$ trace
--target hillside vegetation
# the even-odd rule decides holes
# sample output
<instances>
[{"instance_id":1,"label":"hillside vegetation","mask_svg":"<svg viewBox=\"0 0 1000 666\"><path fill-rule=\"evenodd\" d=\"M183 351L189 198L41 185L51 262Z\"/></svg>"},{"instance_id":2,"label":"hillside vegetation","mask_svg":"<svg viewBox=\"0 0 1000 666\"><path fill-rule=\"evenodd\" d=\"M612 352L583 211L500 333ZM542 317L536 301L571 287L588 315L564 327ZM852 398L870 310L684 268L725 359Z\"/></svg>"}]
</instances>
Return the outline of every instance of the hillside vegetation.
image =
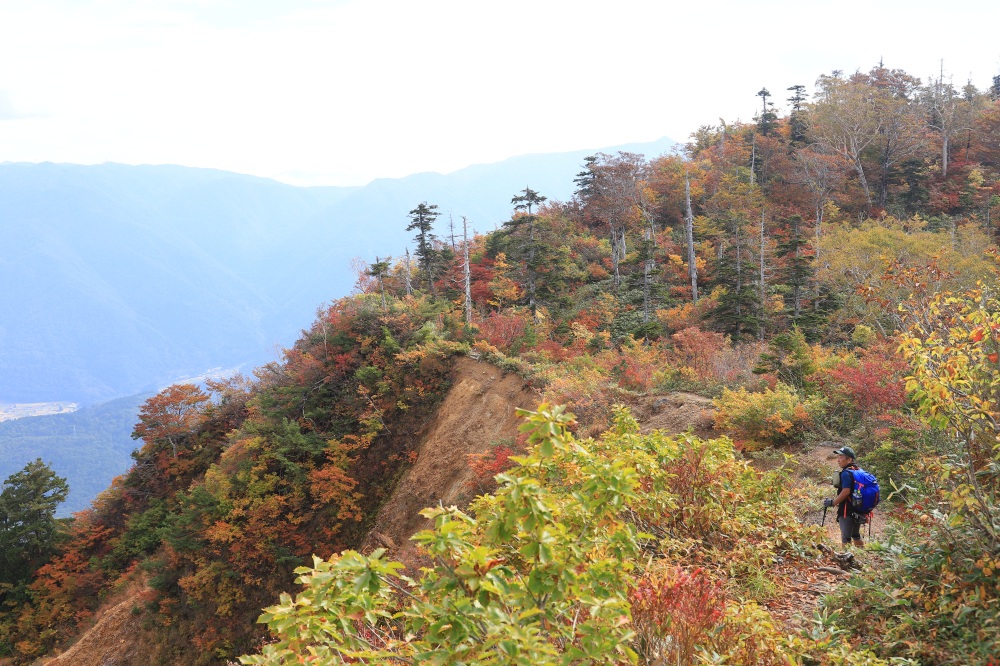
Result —
<instances>
[{"instance_id":1,"label":"hillside vegetation","mask_svg":"<svg viewBox=\"0 0 1000 666\"><path fill-rule=\"evenodd\" d=\"M790 115L778 118L765 89L757 122L702 127L683 152L650 161L628 152L587 158L571 201L554 203L529 187L512 194L512 216L492 234L469 236L459 219L445 229L432 202L415 203L406 228L414 234L414 253L359 267L355 295L332 303L279 361L231 381L171 387L144 403L135 432L143 441L132 468L74 520L50 559L29 577L5 581L0 646L14 663L26 662L68 642L92 618L98 603L130 585L149 582L143 601L133 608L146 627L143 663L260 663L469 663L992 664L1000 646L1000 523L1000 425L1000 301L996 293L995 215L1000 207L1000 87L984 93L879 67L867 73L823 75L812 103L793 86ZM367 532L413 459L416 444L447 390L455 358L466 353L528 380L546 402L525 416L522 436L502 439L470 457L469 502L427 509L431 527L415 535L416 549L397 562ZM863 568L815 607L815 615L792 623L769 610L825 560L824 533L801 519L834 493L828 484L795 475L784 454L849 443L883 483L885 533L854 556ZM630 413L675 390L714 399L717 439L643 431Z\"/></svg>"}]
</instances>

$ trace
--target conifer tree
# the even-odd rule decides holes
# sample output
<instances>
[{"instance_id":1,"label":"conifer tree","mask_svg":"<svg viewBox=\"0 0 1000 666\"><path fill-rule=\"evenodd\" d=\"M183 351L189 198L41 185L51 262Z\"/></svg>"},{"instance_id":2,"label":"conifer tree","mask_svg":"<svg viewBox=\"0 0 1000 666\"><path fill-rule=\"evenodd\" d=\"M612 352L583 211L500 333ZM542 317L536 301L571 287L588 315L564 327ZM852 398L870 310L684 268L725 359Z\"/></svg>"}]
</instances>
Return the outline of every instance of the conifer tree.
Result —
<instances>
[{"instance_id":1,"label":"conifer tree","mask_svg":"<svg viewBox=\"0 0 1000 666\"><path fill-rule=\"evenodd\" d=\"M776 256L784 265L781 275L783 284L788 290L791 300L790 306L786 307L794 325L800 326L803 313L803 301L813 278L814 272L812 257L805 252L807 242L802 231L802 220L800 215L793 215L789 220L789 227L787 237L778 244Z\"/></svg>"},{"instance_id":2,"label":"conifer tree","mask_svg":"<svg viewBox=\"0 0 1000 666\"><path fill-rule=\"evenodd\" d=\"M774 111L774 103L767 100L772 96L765 86L755 94L762 98L762 110L761 114L758 118L758 128L761 134L765 135L770 135L774 129L778 117Z\"/></svg>"},{"instance_id":3,"label":"conifer tree","mask_svg":"<svg viewBox=\"0 0 1000 666\"><path fill-rule=\"evenodd\" d=\"M756 277L757 267L754 261L754 251L745 222L740 216L727 214L722 221L724 237L713 280L724 289L712 314L717 327L737 340L753 335L757 335L763 325L760 316L763 304L759 300L760 292Z\"/></svg>"},{"instance_id":4,"label":"conifer tree","mask_svg":"<svg viewBox=\"0 0 1000 666\"><path fill-rule=\"evenodd\" d=\"M793 94L787 100L791 105L791 111L789 115L790 140L792 144L803 144L806 140L807 123L802 105L806 98L804 85L796 84L786 89Z\"/></svg>"},{"instance_id":5,"label":"conifer tree","mask_svg":"<svg viewBox=\"0 0 1000 666\"><path fill-rule=\"evenodd\" d=\"M51 468L39 458L5 480L0 495L0 582L15 585L26 581L31 575L53 552L60 522L55 517L55 509L68 496L68 486L65 478L57 476Z\"/></svg>"},{"instance_id":6,"label":"conifer tree","mask_svg":"<svg viewBox=\"0 0 1000 666\"><path fill-rule=\"evenodd\" d=\"M515 247L516 253L514 257L523 263L525 278L525 288L528 298L528 305L533 317L537 319L537 280L538 262L542 254L536 228L539 220L533 209L548 199L527 186L521 193L513 197L511 202L514 206L514 215L503 225L508 234L516 239Z\"/></svg>"},{"instance_id":7,"label":"conifer tree","mask_svg":"<svg viewBox=\"0 0 1000 666\"><path fill-rule=\"evenodd\" d=\"M381 261L377 255L375 262L367 269L366 274L376 279L381 297L381 302L384 313L388 311L388 306L385 292L384 279L388 273L391 265L391 256Z\"/></svg>"},{"instance_id":8,"label":"conifer tree","mask_svg":"<svg viewBox=\"0 0 1000 666\"><path fill-rule=\"evenodd\" d=\"M434 246L437 237L432 233L433 223L440 214L437 211L438 205L428 205L427 202L422 202L414 209L410 211L408 215L411 221L405 230L417 232L414 238L417 244L416 252L418 263L424 274L430 294L435 295L434 282L434 271L436 263L436 250Z\"/></svg>"}]
</instances>

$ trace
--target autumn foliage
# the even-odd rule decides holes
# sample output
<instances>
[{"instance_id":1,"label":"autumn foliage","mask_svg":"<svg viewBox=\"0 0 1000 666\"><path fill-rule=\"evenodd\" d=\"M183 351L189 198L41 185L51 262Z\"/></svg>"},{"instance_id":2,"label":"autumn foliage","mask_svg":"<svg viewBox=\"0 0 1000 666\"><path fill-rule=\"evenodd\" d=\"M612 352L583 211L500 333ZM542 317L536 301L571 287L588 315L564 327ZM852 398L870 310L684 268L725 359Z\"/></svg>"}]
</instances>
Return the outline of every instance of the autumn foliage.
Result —
<instances>
[{"instance_id":1,"label":"autumn foliage","mask_svg":"<svg viewBox=\"0 0 1000 666\"><path fill-rule=\"evenodd\" d=\"M96 500L92 509L77 516L59 555L36 573L31 602L18 610L11 643L20 660L37 656L74 633L92 615L100 598L143 571L155 592L146 605L159 634L158 658L193 662L205 655L225 656L251 645L257 612L289 584L289 570L315 554L327 555L355 544L363 535L364 521L386 496L387 483L408 460L413 441L403 433L427 417L447 383L451 355L461 349L461 330L447 317L429 317L417 302L385 313L370 296L341 300L325 310L279 363L260 368L252 381L241 377L209 385L210 394L192 385L172 386L148 400L141 410L134 435L143 441L131 470Z\"/></svg>"},{"instance_id":2,"label":"autumn foliage","mask_svg":"<svg viewBox=\"0 0 1000 666\"><path fill-rule=\"evenodd\" d=\"M500 442L469 460L475 493L500 488L477 503L481 517L440 508L421 544L449 565L427 572L426 587L406 591L433 607L429 590L472 595L469 581L513 584L543 558L567 553L542 547L583 524L544 505L501 510L496 503L542 494L568 511L592 512L631 547L653 548L637 532L654 535L661 568L627 560L636 576L601 570L571 591L606 594L615 619L594 598L561 600L603 641L600 659L627 658L632 645L651 662L788 663L879 663L879 658L842 646L830 623L801 650L754 628L767 614L752 603L771 594L766 567L778 557L803 558L806 531L772 493L736 454L836 439L848 440L902 483L896 515L908 536L946 535L940 549L919 541L921 557L883 570L920 574L919 590L897 576L880 607L897 613L877 630L896 640L881 655L955 664L964 642L995 646L971 619L994 622L997 529L995 516L998 335L996 297L987 282L1000 209L1000 106L996 96L878 66L866 72L823 74L810 102L799 89L785 118L767 105L755 121L702 126L680 152L648 160L631 152L587 157L569 202L546 200L528 188L496 232L444 242L433 234L433 204L419 225L417 260L356 262L359 295L326 306L281 359L245 378L170 387L147 401L138 417L134 465L70 524L59 547L18 596L0 607L0 656L25 663L68 641L111 593L137 579L152 586L140 612L155 638L152 657L164 663L221 663L254 650L264 636L253 620L292 583L294 568L314 564L306 584L320 587L339 575L337 593L359 600L381 575L384 609L398 610L401 580L388 562L336 554L357 547L414 452L418 434L448 386L453 355L465 352L528 379L551 404L568 405L579 421L559 421L559 442L605 432L573 464L553 465L543 480L518 463L520 443ZM644 436L617 405L672 391L692 391L715 400L717 431L735 441ZM338 620L358 652L393 645L410 658L429 644L437 651L463 621L401 627L355 606ZM549 621L526 645L544 655L555 645L583 645L583 637L539 607L510 626ZM571 587L613 548L605 544L560 569ZM596 461L636 475L623 485L593 467ZM616 511L589 505L598 489L616 499ZM944 514L903 504L923 494ZM590 469L604 486L579 486L580 469ZM496 536L517 526L517 549ZM557 527L550 535L531 532L547 520ZM534 456L553 462L537 436ZM270 619L303 610L285 603ZM856 628L874 648L878 636ZM945 107L959 124L945 128ZM816 647L838 644L832 657Z\"/></svg>"}]
</instances>

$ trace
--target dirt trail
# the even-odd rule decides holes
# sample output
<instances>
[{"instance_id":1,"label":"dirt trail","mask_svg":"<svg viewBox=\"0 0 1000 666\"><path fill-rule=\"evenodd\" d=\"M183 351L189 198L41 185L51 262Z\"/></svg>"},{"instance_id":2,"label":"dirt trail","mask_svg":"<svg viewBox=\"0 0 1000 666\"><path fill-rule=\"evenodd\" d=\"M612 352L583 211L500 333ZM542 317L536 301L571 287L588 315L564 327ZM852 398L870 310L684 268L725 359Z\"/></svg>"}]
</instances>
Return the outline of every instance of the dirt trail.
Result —
<instances>
[{"instance_id":1,"label":"dirt trail","mask_svg":"<svg viewBox=\"0 0 1000 666\"><path fill-rule=\"evenodd\" d=\"M99 615L96 623L88 630L65 652L52 658L44 659L36 663L46 666L129 666L144 662L140 654L141 624L143 613L134 613L133 608L142 608L141 591L134 590L123 600L106 607Z\"/></svg>"},{"instance_id":2,"label":"dirt trail","mask_svg":"<svg viewBox=\"0 0 1000 666\"><path fill-rule=\"evenodd\" d=\"M821 559L815 565L780 565L772 571L773 580L780 581L781 593L762 605L790 632L801 630L818 606L823 596L832 592L848 578L850 569L864 569L868 564L864 550L842 546L839 527L834 510L829 510L823 523L822 499L817 499L817 507L804 515L803 521L817 525L823 524L826 536ZM832 481L839 470L833 450L838 445L828 442L794 454L794 478L804 486L817 484L825 490L827 498L836 495ZM867 525L863 531L864 541L881 540L885 527L885 513L878 510L872 513L871 538Z\"/></svg>"}]
</instances>

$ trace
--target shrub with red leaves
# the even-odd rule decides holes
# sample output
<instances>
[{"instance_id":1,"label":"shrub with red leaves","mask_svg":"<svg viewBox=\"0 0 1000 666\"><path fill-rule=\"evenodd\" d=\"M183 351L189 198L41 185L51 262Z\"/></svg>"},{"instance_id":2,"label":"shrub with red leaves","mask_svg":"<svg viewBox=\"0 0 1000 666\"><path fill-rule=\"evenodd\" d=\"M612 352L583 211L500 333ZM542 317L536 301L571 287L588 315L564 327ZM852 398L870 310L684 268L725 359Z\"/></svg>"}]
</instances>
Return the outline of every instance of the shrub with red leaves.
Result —
<instances>
[{"instance_id":1,"label":"shrub with red leaves","mask_svg":"<svg viewBox=\"0 0 1000 666\"><path fill-rule=\"evenodd\" d=\"M495 486L494 477L499 474L513 467L514 463L510 458L519 454L513 447L517 445L511 440L494 443L486 452L479 454L467 454L468 464L474 475L473 479L467 483L467 488L472 491L481 494L492 491Z\"/></svg>"},{"instance_id":2,"label":"shrub with red leaves","mask_svg":"<svg viewBox=\"0 0 1000 666\"><path fill-rule=\"evenodd\" d=\"M713 581L701 567L688 572L678 566L656 572L641 579L630 595L633 623L637 636L638 651L647 663L694 663L697 646L710 644L710 631L721 622L725 614L726 598L721 582Z\"/></svg>"},{"instance_id":3,"label":"shrub with red leaves","mask_svg":"<svg viewBox=\"0 0 1000 666\"><path fill-rule=\"evenodd\" d=\"M887 419L891 413L903 407L906 401L905 376L908 366L888 345L879 345L861 353L857 364L842 363L824 372L817 373L815 379L821 391L832 404L854 410L863 419Z\"/></svg>"},{"instance_id":4,"label":"shrub with red leaves","mask_svg":"<svg viewBox=\"0 0 1000 666\"><path fill-rule=\"evenodd\" d=\"M509 351L513 343L524 335L527 323L524 316L517 314L503 314L494 312L478 323L481 338L486 340L489 344L503 351Z\"/></svg>"}]
</instances>

